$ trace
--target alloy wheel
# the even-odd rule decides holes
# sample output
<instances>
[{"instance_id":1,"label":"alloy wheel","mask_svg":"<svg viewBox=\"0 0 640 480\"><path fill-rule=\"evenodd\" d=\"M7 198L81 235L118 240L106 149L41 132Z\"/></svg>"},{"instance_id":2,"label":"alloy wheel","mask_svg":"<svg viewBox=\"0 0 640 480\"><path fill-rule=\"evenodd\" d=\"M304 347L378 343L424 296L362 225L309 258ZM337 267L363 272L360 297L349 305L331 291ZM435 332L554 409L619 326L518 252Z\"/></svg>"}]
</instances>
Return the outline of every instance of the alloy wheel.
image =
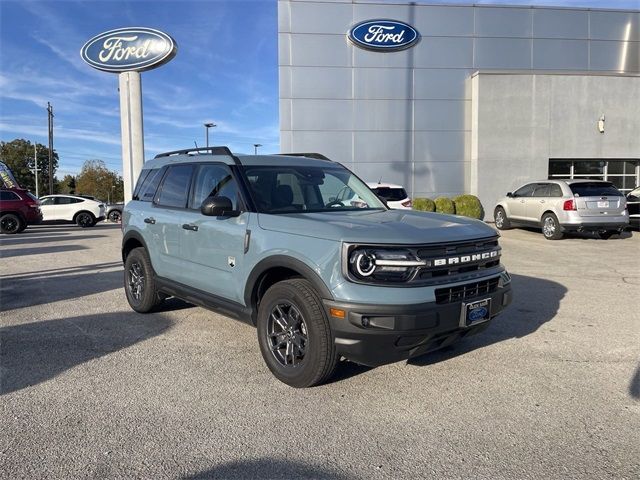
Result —
<instances>
[{"instance_id":1,"label":"alloy wheel","mask_svg":"<svg viewBox=\"0 0 640 480\"><path fill-rule=\"evenodd\" d=\"M142 267L138 262L135 262L130 265L128 272L128 276L127 285L131 296L135 301L140 301L142 297L144 292L145 280L144 273Z\"/></svg>"},{"instance_id":2,"label":"alloy wheel","mask_svg":"<svg viewBox=\"0 0 640 480\"><path fill-rule=\"evenodd\" d=\"M496 227L500 228L503 226L504 222L504 216L502 210L498 210L496 213L495 217L495 221Z\"/></svg>"},{"instance_id":3,"label":"alloy wheel","mask_svg":"<svg viewBox=\"0 0 640 480\"><path fill-rule=\"evenodd\" d=\"M281 365L289 368L293 368L299 365L304 359L308 345L308 330L304 319L298 308L289 302L284 301L279 303L274 306L268 319L267 332L267 339L269 348L274 357Z\"/></svg>"},{"instance_id":4,"label":"alloy wheel","mask_svg":"<svg viewBox=\"0 0 640 480\"><path fill-rule=\"evenodd\" d=\"M544 219L543 228L543 233L546 237L550 237L553 236L556 230L556 225L554 219L550 216L549 216Z\"/></svg>"},{"instance_id":5,"label":"alloy wheel","mask_svg":"<svg viewBox=\"0 0 640 480\"><path fill-rule=\"evenodd\" d=\"M18 222L14 217L10 216L2 219L2 223L1 225L2 231L7 232L14 232L18 230Z\"/></svg>"}]
</instances>

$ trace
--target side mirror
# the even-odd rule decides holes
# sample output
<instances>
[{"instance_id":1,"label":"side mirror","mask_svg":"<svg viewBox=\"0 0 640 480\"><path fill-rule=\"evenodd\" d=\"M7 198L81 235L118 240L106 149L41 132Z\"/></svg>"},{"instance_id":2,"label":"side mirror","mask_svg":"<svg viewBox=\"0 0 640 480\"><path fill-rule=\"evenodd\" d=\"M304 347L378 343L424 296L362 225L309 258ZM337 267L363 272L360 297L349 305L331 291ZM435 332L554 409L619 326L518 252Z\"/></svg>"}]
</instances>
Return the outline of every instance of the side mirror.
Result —
<instances>
[{"instance_id":1,"label":"side mirror","mask_svg":"<svg viewBox=\"0 0 640 480\"><path fill-rule=\"evenodd\" d=\"M512 192L508 192L507 191L506 196L510 198L514 198L515 197L513 193Z\"/></svg>"},{"instance_id":2,"label":"side mirror","mask_svg":"<svg viewBox=\"0 0 640 480\"><path fill-rule=\"evenodd\" d=\"M232 202L228 197L222 196L209 196L201 203L201 213L206 216L213 216L218 217L223 216L228 217L239 216L240 212L233 209Z\"/></svg>"}]
</instances>

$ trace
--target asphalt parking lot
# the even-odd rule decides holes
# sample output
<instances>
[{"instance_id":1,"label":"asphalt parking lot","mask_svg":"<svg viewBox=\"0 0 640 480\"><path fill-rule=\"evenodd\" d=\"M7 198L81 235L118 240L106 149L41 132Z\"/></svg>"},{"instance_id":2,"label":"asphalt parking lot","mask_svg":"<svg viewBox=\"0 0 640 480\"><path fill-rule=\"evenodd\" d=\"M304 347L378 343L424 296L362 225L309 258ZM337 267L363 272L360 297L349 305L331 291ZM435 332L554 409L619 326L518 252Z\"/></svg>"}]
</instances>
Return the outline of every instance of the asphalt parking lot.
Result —
<instances>
[{"instance_id":1,"label":"asphalt parking lot","mask_svg":"<svg viewBox=\"0 0 640 480\"><path fill-rule=\"evenodd\" d=\"M640 233L604 241L585 235L551 243L530 229L503 232L503 260L513 277L515 301L482 335L467 339L452 348L411 361L370 369L344 362L332 384L298 391L276 381L262 362L254 328L179 301L170 299L164 312L147 315L134 314L127 305L122 287L119 225L101 224L88 230L72 226L35 226L18 235L0 237L0 306L0 478L396 478L639 478L640 468Z\"/></svg>"}]
</instances>

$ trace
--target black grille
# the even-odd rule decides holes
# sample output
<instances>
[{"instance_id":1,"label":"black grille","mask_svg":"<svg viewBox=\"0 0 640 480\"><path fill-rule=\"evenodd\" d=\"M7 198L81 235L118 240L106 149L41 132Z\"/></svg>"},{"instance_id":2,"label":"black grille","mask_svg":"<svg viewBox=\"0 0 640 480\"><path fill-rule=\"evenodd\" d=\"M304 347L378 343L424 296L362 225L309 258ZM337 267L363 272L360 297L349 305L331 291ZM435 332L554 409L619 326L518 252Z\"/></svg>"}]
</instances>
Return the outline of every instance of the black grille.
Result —
<instances>
[{"instance_id":1,"label":"black grille","mask_svg":"<svg viewBox=\"0 0 640 480\"><path fill-rule=\"evenodd\" d=\"M499 279L497 278L467 284L453 287L436 289L435 294L437 304L441 304L452 303L492 293L496 291L498 287Z\"/></svg>"}]
</instances>

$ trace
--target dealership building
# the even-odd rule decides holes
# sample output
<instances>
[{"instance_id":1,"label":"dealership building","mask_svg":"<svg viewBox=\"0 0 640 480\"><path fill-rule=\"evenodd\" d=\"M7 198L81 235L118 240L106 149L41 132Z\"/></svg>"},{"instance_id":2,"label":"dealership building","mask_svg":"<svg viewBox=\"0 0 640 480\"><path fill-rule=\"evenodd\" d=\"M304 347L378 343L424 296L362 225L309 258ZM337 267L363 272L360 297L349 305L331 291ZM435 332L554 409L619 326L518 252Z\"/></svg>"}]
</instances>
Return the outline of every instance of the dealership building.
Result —
<instances>
[{"instance_id":1,"label":"dealership building","mask_svg":"<svg viewBox=\"0 0 640 480\"><path fill-rule=\"evenodd\" d=\"M364 180L402 183L413 197L453 196L464 192L478 195L490 214L495 200L524 182L547 178L595 178L609 180L625 192L640 183L640 11L593 9L436 4L359 1L280 0L278 4L280 127L281 151L320 152L352 169Z\"/></svg>"}]
</instances>

